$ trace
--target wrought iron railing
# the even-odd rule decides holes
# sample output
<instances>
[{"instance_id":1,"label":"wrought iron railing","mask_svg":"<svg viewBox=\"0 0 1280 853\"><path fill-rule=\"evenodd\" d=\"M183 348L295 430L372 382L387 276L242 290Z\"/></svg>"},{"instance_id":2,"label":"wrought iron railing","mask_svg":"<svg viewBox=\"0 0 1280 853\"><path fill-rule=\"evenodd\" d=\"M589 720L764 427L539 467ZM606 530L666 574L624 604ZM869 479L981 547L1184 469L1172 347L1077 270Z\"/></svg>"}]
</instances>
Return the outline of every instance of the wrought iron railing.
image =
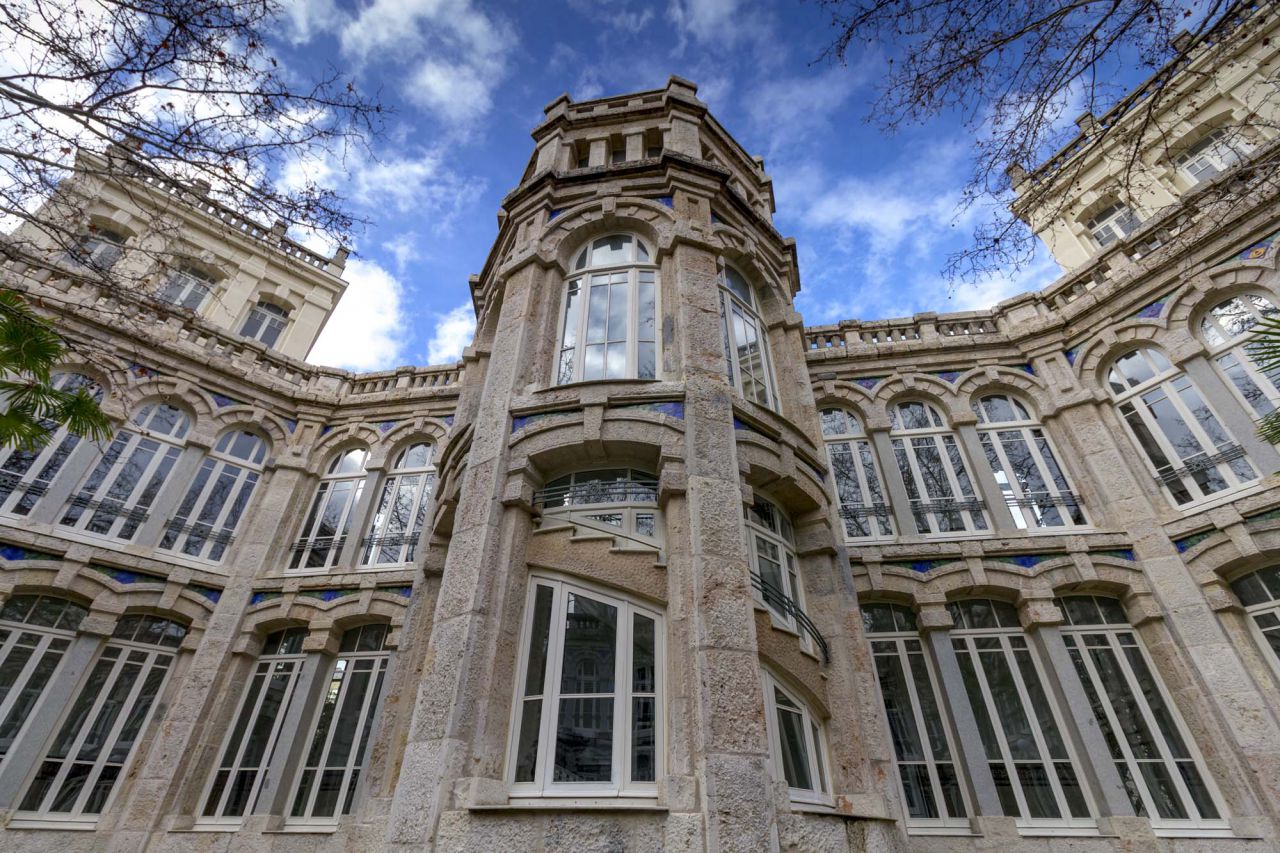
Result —
<instances>
[{"instance_id":1,"label":"wrought iron railing","mask_svg":"<svg viewBox=\"0 0 1280 853\"><path fill-rule=\"evenodd\" d=\"M1221 446L1216 454L1204 454L1184 460L1184 465L1179 468L1169 468L1156 474L1155 479L1167 485L1173 485L1196 472L1213 468L1220 464L1232 461L1246 455L1243 447L1235 443Z\"/></svg>"},{"instance_id":2,"label":"wrought iron railing","mask_svg":"<svg viewBox=\"0 0 1280 853\"><path fill-rule=\"evenodd\" d=\"M766 605L780 611L788 618L794 621L799 630L808 635L820 651L824 663L830 663L829 646L817 627L798 605L779 588L767 582L756 572L751 572L753 588L760 593Z\"/></svg>"},{"instance_id":3,"label":"wrought iron railing","mask_svg":"<svg viewBox=\"0 0 1280 853\"><path fill-rule=\"evenodd\" d=\"M581 505L639 503L648 504L657 504L657 480L619 480L615 481L596 481L541 489L534 493L534 504L542 508Z\"/></svg>"},{"instance_id":4,"label":"wrought iron railing","mask_svg":"<svg viewBox=\"0 0 1280 853\"><path fill-rule=\"evenodd\" d=\"M848 519L857 519L861 520L874 517L888 524L891 520L892 515L891 508L886 504L871 504L867 505L854 504L850 505L841 505L839 512L842 517Z\"/></svg>"},{"instance_id":5,"label":"wrought iron railing","mask_svg":"<svg viewBox=\"0 0 1280 853\"><path fill-rule=\"evenodd\" d=\"M1069 507L1082 505L1078 495L1072 492L1031 492L1022 497L1006 496L1006 505L1033 508L1051 505Z\"/></svg>"},{"instance_id":6,"label":"wrought iron railing","mask_svg":"<svg viewBox=\"0 0 1280 853\"><path fill-rule=\"evenodd\" d=\"M228 546L234 541L234 532L225 529L215 530L210 524L199 522L186 522L181 519L173 519L166 526L166 531L176 537L195 534L203 541Z\"/></svg>"},{"instance_id":7,"label":"wrought iron railing","mask_svg":"<svg viewBox=\"0 0 1280 853\"><path fill-rule=\"evenodd\" d=\"M946 499L930 501L917 500L911 502L911 507L914 512L921 513L943 513L967 511L974 512L982 512L985 508L985 503L979 498L966 498L964 499Z\"/></svg>"},{"instance_id":8,"label":"wrought iron railing","mask_svg":"<svg viewBox=\"0 0 1280 853\"><path fill-rule=\"evenodd\" d=\"M81 493L72 497L69 502L69 506L90 511L95 514L111 517L124 517L127 521L139 524L146 521L148 514L144 508L136 507L128 507L120 501L111 499L94 500L88 495Z\"/></svg>"}]
</instances>

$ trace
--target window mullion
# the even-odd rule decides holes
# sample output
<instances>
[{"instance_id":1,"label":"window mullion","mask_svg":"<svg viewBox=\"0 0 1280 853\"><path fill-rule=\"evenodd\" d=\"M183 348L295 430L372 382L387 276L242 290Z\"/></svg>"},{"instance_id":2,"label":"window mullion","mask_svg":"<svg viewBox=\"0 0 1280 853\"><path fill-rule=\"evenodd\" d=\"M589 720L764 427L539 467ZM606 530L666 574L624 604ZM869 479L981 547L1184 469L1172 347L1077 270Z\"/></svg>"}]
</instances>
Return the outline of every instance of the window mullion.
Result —
<instances>
[{"instance_id":1,"label":"window mullion","mask_svg":"<svg viewBox=\"0 0 1280 853\"><path fill-rule=\"evenodd\" d=\"M364 756L360 754L362 735L368 716L372 711L372 705L376 700L376 694L380 692L378 688L378 680L379 670L384 658L374 658L369 673L368 683L356 723L352 745L345 762L343 780L335 806L335 819L342 815L357 763L363 763Z\"/></svg>"},{"instance_id":2,"label":"window mullion","mask_svg":"<svg viewBox=\"0 0 1280 853\"><path fill-rule=\"evenodd\" d=\"M90 772L71 812L80 815L95 787L120 734L132 713L154 665L157 653L148 652L144 661L140 662L138 675L120 709L91 767ZM147 713L139 729L138 736L139 740L145 733L146 725L150 717L151 707ZM138 744L137 739L121 763L122 770L127 764ZM112 784L112 790L103 804L104 808L116 790L116 784L120 781L119 776ZM129 652L126 647L124 658L128 658ZM92 728L91 722L86 732ZM104 696L110 692L104 691Z\"/></svg>"},{"instance_id":3,"label":"window mullion","mask_svg":"<svg viewBox=\"0 0 1280 853\"><path fill-rule=\"evenodd\" d=\"M301 817L306 820L312 817L316 800L321 789L324 774L326 770L334 736L338 728L344 703L354 676L354 663L351 659L340 656L334 661L329 678L330 684L338 670L338 663L345 661L347 665L343 668L342 679L333 707L333 713L330 719L322 748L317 757L317 763L314 770L315 774L308 797L308 803ZM316 718L318 726L321 715Z\"/></svg>"},{"instance_id":4,"label":"window mullion","mask_svg":"<svg viewBox=\"0 0 1280 853\"><path fill-rule=\"evenodd\" d=\"M977 635L963 637L965 644L965 653L970 656L970 661L981 691L989 723L1004 764L1009 786L1018 805L1020 818L1030 818L1030 812L1012 754L1006 736L1003 723L986 675L985 666L976 642ZM1002 642L1001 654L1004 654ZM990 758L983 758L990 763Z\"/></svg>"},{"instance_id":5,"label":"window mullion","mask_svg":"<svg viewBox=\"0 0 1280 853\"><path fill-rule=\"evenodd\" d=\"M61 767L46 791L38 812L42 816L47 815L52 801L62 786L95 720L99 714L120 674L128 654L127 649L121 649L121 654L112 664L108 677L104 683L104 688L95 699L61 762ZM49 749L53 744L52 740L44 752L44 757L36 765L37 769L47 757ZM61 726L55 728L53 736L56 741ZM70 705L64 710L64 714L70 712ZM91 676L92 668L86 674Z\"/></svg>"},{"instance_id":6,"label":"window mullion","mask_svg":"<svg viewBox=\"0 0 1280 853\"><path fill-rule=\"evenodd\" d=\"M8 628L11 633L0 649L0 664L7 662L22 633L32 633L39 637L37 644L32 653L24 664L22 669L12 684L0 706L0 721L6 720L20 697L31 676L44 658L54 637L39 631L28 631L25 626L21 628L16 626ZM61 653L49 680L53 680L62 661ZM45 692L42 686L41 695Z\"/></svg>"},{"instance_id":7,"label":"window mullion","mask_svg":"<svg viewBox=\"0 0 1280 853\"><path fill-rule=\"evenodd\" d=\"M272 662L260 662L256 668L263 676L262 682L254 701L254 707L243 732L234 757L228 768L228 776L217 807L213 817L222 817L227 802L235 785L236 777L243 766L244 756L266 695L269 691L271 678ZM261 771L255 775L255 780L246 803L246 808L251 808L253 800L260 783ZM215 772L211 777L209 784L213 784L221 767L215 767ZM232 730L228 735L233 735L238 715L231 719Z\"/></svg>"},{"instance_id":8,"label":"window mullion","mask_svg":"<svg viewBox=\"0 0 1280 853\"><path fill-rule=\"evenodd\" d=\"M613 740L613 770L616 782L615 791L620 793L630 785L631 771L630 763L632 722L631 684L633 644L631 640L633 615L631 605L624 601L618 601L618 623L614 633L616 645L614 691L615 702L614 719L616 734Z\"/></svg>"},{"instance_id":9,"label":"window mullion","mask_svg":"<svg viewBox=\"0 0 1280 853\"><path fill-rule=\"evenodd\" d=\"M543 691L542 726L539 742L539 758L543 764L538 775L542 779L538 789L544 793L551 789L553 782L556 745L554 738L561 699L561 685L563 661L564 630L566 619L568 592L562 582L555 582L554 587L552 617L548 632L548 657Z\"/></svg>"}]
</instances>

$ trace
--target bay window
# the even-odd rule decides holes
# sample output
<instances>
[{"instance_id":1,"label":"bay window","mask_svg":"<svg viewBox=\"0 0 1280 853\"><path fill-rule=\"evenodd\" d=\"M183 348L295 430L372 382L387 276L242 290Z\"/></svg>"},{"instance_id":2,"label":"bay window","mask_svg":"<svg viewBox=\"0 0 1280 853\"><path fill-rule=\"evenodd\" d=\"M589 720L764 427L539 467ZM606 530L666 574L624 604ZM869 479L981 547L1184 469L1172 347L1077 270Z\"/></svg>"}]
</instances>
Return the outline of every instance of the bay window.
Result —
<instances>
[{"instance_id":1,"label":"bay window","mask_svg":"<svg viewBox=\"0 0 1280 853\"><path fill-rule=\"evenodd\" d=\"M657 544L660 540L657 479L653 474L635 469L620 468L582 471L551 480L535 496L535 503L541 507L544 519L564 518L575 523L609 532L617 531L643 542Z\"/></svg>"},{"instance_id":2,"label":"bay window","mask_svg":"<svg viewBox=\"0 0 1280 853\"><path fill-rule=\"evenodd\" d=\"M1114 361L1107 375L1108 388L1138 449L1144 453L1157 479L1175 504L1184 505L1257 480L1258 476L1239 444L1235 443L1190 378L1176 369L1159 350L1149 347L1127 353Z\"/></svg>"},{"instance_id":3,"label":"bay window","mask_svg":"<svg viewBox=\"0 0 1280 853\"><path fill-rule=\"evenodd\" d=\"M200 467L167 527L160 548L215 562L221 560L234 537L235 531L260 478L267 453L267 441L252 433L240 430L224 433Z\"/></svg>"},{"instance_id":4,"label":"bay window","mask_svg":"<svg viewBox=\"0 0 1280 853\"><path fill-rule=\"evenodd\" d=\"M1069 596L1058 601L1068 623L1062 628L1062 637L1136 814L1150 819L1156 831L1191 832L1216 829L1225 832L1229 829L1196 746L1118 602L1107 597Z\"/></svg>"},{"instance_id":5,"label":"bay window","mask_svg":"<svg viewBox=\"0 0 1280 853\"><path fill-rule=\"evenodd\" d=\"M1094 827L1089 801L1076 769L1077 764L1053 693L1045 688L1046 679L1012 606L995 600L971 599L947 604L955 625L950 636L1003 811L1023 828L1046 827L1085 828Z\"/></svg>"},{"instance_id":6,"label":"bay window","mask_svg":"<svg viewBox=\"0 0 1280 853\"><path fill-rule=\"evenodd\" d=\"M189 418L179 409L164 403L151 403L139 410L131 420L130 428L120 430L96 465L69 501L60 523L76 530L126 541L134 537L181 454L190 426Z\"/></svg>"},{"instance_id":7,"label":"bay window","mask_svg":"<svg viewBox=\"0 0 1280 853\"><path fill-rule=\"evenodd\" d=\"M841 408L827 408L820 411L821 426L831 466L840 513L844 524L846 537L852 539L894 536L890 509L886 502L872 445L856 415Z\"/></svg>"},{"instance_id":8,"label":"bay window","mask_svg":"<svg viewBox=\"0 0 1280 853\"><path fill-rule=\"evenodd\" d=\"M38 448L26 449L15 447L0 448L0 510L21 516L28 515L48 489L81 439L68 430L65 425L49 421L42 423L51 433L48 441ZM54 372L50 378L50 386L58 390L69 392L82 392L98 403L104 398L104 389L94 380L82 374L71 372Z\"/></svg>"},{"instance_id":9,"label":"bay window","mask_svg":"<svg viewBox=\"0 0 1280 853\"><path fill-rule=\"evenodd\" d=\"M1232 589L1244 607L1253 630L1268 659L1280 675L1280 567L1271 566L1244 575L1231 583Z\"/></svg>"},{"instance_id":10,"label":"bay window","mask_svg":"<svg viewBox=\"0 0 1280 853\"><path fill-rule=\"evenodd\" d=\"M1017 526L1021 529L1082 526L1086 524L1084 513L1042 427L1016 398L999 394L985 396L972 405L979 422L979 438L992 472Z\"/></svg>"},{"instance_id":11,"label":"bay window","mask_svg":"<svg viewBox=\"0 0 1280 853\"><path fill-rule=\"evenodd\" d=\"M827 770L826 745L823 725L804 700L766 671L762 673L766 714L766 727L769 740L773 772L786 782L792 801L821 804L831 804L831 786Z\"/></svg>"},{"instance_id":12,"label":"bay window","mask_svg":"<svg viewBox=\"0 0 1280 853\"><path fill-rule=\"evenodd\" d=\"M329 568L337 563L347 540L352 519L362 495L366 479L365 465L368 455L367 448L357 447L338 453L331 462L321 479L303 524L300 537L293 546L289 569Z\"/></svg>"},{"instance_id":13,"label":"bay window","mask_svg":"<svg viewBox=\"0 0 1280 853\"><path fill-rule=\"evenodd\" d=\"M633 235L619 234L594 240L578 254L565 290L555 384L565 384L580 381L622 378L653 379L657 377L657 330L658 271L647 246Z\"/></svg>"},{"instance_id":14,"label":"bay window","mask_svg":"<svg viewBox=\"0 0 1280 853\"><path fill-rule=\"evenodd\" d=\"M1242 401L1259 417L1269 414L1280 404L1280 367L1272 366L1264 370L1259 356L1249 339L1255 327L1262 320L1276 321L1280 316L1280 311L1270 297L1255 293L1239 294L1217 304L1201 320L1200 333L1213 361Z\"/></svg>"},{"instance_id":15,"label":"bay window","mask_svg":"<svg viewBox=\"0 0 1280 853\"><path fill-rule=\"evenodd\" d=\"M982 501L978 498L961 450L954 435L946 426L940 414L931 404L913 401L896 404L890 411L890 438L899 472L909 499L917 531L921 534L966 533L988 530L988 525Z\"/></svg>"},{"instance_id":16,"label":"bay window","mask_svg":"<svg viewBox=\"0 0 1280 853\"><path fill-rule=\"evenodd\" d=\"M765 326L758 313L755 289L741 274L731 267L725 266L721 281L720 306L723 336L730 380L736 390L749 400L769 408L777 408Z\"/></svg>"},{"instance_id":17,"label":"bay window","mask_svg":"<svg viewBox=\"0 0 1280 853\"><path fill-rule=\"evenodd\" d=\"M662 771L663 727L663 619L660 613L640 603L564 580L535 576L531 580L523 629L509 756L509 779L511 796L657 796L656 783Z\"/></svg>"},{"instance_id":18,"label":"bay window","mask_svg":"<svg viewBox=\"0 0 1280 853\"><path fill-rule=\"evenodd\" d=\"M365 540L362 565L391 565L411 562L414 558L418 542L421 536L436 476L432 460L432 444L416 443L398 454L390 472L385 479L377 507Z\"/></svg>"},{"instance_id":19,"label":"bay window","mask_svg":"<svg viewBox=\"0 0 1280 853\"><path fill-rule=\"evenodd\" d=\"M47 595L15 595L8 599L0 611L0 762L6 756L24 729L46 688L54 678L81 622L88 613L87 609L70 601Z\"/></svg>"},{"instance_id":20,"label":"bay window","mask_svg":"<svg viewBox=\"0 0 1280 853\"><path fill-rule=\"evenodd\" d=\"M768 607L774 622L799 634L802 648L812 651L810 630L802 630L808 622L803 610L804 592L800 577L794 543L794 532L790 521L778 507L766 499L757 496L751 506L745 509L744 515L748 549L751 558L752 580L759 601Z\"/></svg>"}]
</instances>

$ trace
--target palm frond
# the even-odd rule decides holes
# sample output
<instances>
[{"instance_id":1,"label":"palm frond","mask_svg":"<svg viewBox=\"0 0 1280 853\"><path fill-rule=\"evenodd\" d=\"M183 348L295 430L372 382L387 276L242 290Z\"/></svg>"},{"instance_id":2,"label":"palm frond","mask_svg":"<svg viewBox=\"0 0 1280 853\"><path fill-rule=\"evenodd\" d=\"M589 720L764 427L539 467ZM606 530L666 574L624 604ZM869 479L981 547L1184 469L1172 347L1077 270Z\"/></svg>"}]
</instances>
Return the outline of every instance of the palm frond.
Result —
<instances>
[{"instance_id":1,"label":"palm frond","mask_svg":"<svg viewBox=\"0 0 1280 853\"><path fill-rule=\"evenodd\" d=\"M1280 317L1269 317L1261 320L1253 327L1251 335L1245 345L1246 350L1258 369L1267 374L1280 370ZM1258 435L1266 441L1273 444L1280 443L1280 409L1263 416L1258 423Z\"/></svg>"}]
</instances>

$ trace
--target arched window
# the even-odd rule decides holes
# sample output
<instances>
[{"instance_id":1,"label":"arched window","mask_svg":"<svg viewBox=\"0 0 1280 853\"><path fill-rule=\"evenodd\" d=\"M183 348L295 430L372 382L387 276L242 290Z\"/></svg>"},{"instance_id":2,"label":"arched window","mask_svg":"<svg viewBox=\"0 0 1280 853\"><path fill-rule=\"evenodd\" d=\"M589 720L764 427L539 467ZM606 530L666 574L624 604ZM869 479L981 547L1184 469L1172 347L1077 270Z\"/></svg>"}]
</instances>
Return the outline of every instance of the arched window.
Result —
<instances>
[{"instance_id":1,"label":"arched window","mask_svg":"<svg viewBox=\"0 0 1280 853\"><path fill-rule=\"evenodd\" d=\"M1257 475L1240 446L1234 442L1190 378L1176 369L1159 350L1149 347L1132 351L1115 360L1108 372L1108 388L1135 443L1146 456L1158 481L1164 486L1176 505L1186 504L1255 480Z\"/></svg>"},{"instance_id":2,"label":"arched window","mask_svg":"<svg viewBox=\"0 0 1280 853\"><path fill-rule=\"evenodd\" d=\"M594 240L577 255L565 293L556 384L593 380L621 378L653 379L657 376L656 357L657 268L646 245L633 235L619 234Z\"/></svg>"},{"instance_id":3,"label":"arched window","mask_svg":"<svg viewBox=\"0 0 1280 853\"><path fill-rule=\"evenodd\" d=\"M776 408L774 389L766 331L757 309L757 301L754 287L732 267L725 266L721 284L721 319L730 378L735 388L747 399L770 408Z\"/></svg>"},{"instance_id":4,"label":"arched window","mask_svg":"<svg viewBox=\"0 0 1280 853\"><path fill-rule=\"evenodd\" d=\"M260 300L250 311L240 331L241 335L260 341L268 347L273 347L286 327L289 314L287 310L272 303Z\"/></svg>"},{"instance_id":5,"label":"arched window","mask_svg":"<svg viewBox=\"0 0 1280 853\"><path fill-rule=\"evenodd\" d=\"M329 568L337 563L347 539L353 514L359 503L366 479L365 465L368 455L367 448L359 447L341 452L335 456L321 479L302 528L300 537L292 547L293 555L288 568L295 569Z\"/></svg>"},{"instance_id":6,"label":"arched window","mask_svg":"<svg viewBox=\"0 0 1280 853\"><path fill-rule=\"evenodd\" d=\"M1070 657L1083 684L1095 716L1136 814L1150 819L1155 829L1228 829L1194 741L1118 602L1107 597L1069 596L1057 601L1068 622L1061 632Z\"/></svg>"},{"instance_id":7,"label":"arched window","mask_svg":"<svg viewBox=\"0 0 1280 853\"><path fill-rule=\"evenodd\" d=\"M1255 293L1239 294L1217 304L1200 321L1201 336L1217 366L1243 401L1260 417L1272 413L1280 402L1280 368L1261 369L1249 343L1250 334L1259 321L1266 319L1273 320L1280 316L1280 311L1269 297Z\"/></svg>"},{"instance_id":8,"label":"arched window","mask_svg":"<svg viewBox=\"0 0 1280 853\"><path fill-rule=\"evenodd\" d=\"M60 523L77 530L122 540L131 540L147 516L151 506L181 454L190 426L189 418L181 410L166 403L151 403L141 408L131 419L131 427L119 431L99 461L69 501Z\"/></svg>"},{"instance_id":9,"label":"arched window","mask_svg":"<svg viewBox=\"0 0 1280 853\"><path fill-rule=\"evenodd\" d=\"M792 801L829 804L831 800L824 726L805 701L765 670L762 675L766 713L766 727L769 735L773 772L787 782Z\"/></svg>"},{"instance_id":10,"label":"arched window","mask_svg":"<svg viewBox=\"0 0 1280 853\"><path fill-rule=\"evenodd\" d=\"M294 698L295 688L305 660L303 645L308 630L298 627L275 632L268 636L240 703L239 709L224 741L218 766L208 783L200 819L201 823L227 822L238 825L245 814L250 812L268 772L283 725Z\"/></svg>"},{"instance_id":11,"label":"arched window","mask_svg":"<svg viewBox=\"0 0 1280 853\"><path fill-rule=\"evenodd\" d=\"M1232 137L1227 129L1219 128L1209 133L1190 147L1175 160L1179 169L1193 185L1209 181L1239 163L1252 149L1252 145L1237 135Z\"/></svg>"},{"instance_id":12,"label":"arched window","mask_svg":"<svg viewBox=\"0 0 1280 853\"><path fill-rule=\"evenodd\" d=\"M1117 201L1103 208L1084 223L1099 247L1103 248L1137 230L1141 224L1141 219L1128 205Z\"/></svg>"},{"instance_id":13,"label":"arched window","mask_svg":"<svg viewBox=\"0 0 1280 853\"><path fill-rule=\"evenodd\" d=\"M1247 574L1232 582L1231 587L1245 608L1252 626L1276 669L1280 673L1280 566L1272 566Z\"/></svg>"},{"instance_id":14,"label":"arched window","mask_svg":"<svg viewBox=\"0 0 1280 853\"><path fill-rule=\"evenodd\" d=\"M1007 603L983 599L970 599L947 604L955 625L950 635L1004 813L1024 827L1090 827L1095 825L1086 793L1081 784L1070 742L1053 692L1046 689L1043 671L1020 625L1016 611Z\"/></svg>"},{"instance_id":15,"label":"arched window","mask_svg":"<svg viewBox=\"0 0 1280 853\"><path fill-rule=\"evenodd\" d=\"M22 517L28 515L48 489L72 452L79 443L80 438L69 432L65 426L49 422L44 425L52 432L48 441L38 449L0 448L0 509ZM81 389L99 404L104 396L104 389L94 380L82 374L71 372L56 372L51 375L50 382L52 387L65 391L77 391Z\"/></svg>"},{"instance_id":16,"label":"arched window","mask_svg":"<svg viewBox=\"0 0 1280 853\"><path fill-rule=\"evenodd\" d=\"M956 438L936 409L926 402L911 401L897 404L890 409L890 437L896 460L911 506L918 534L962 533L988 530L988 525L982 501L978 498Z\"/></svg>"},{"instance_id":17,"label":"arched window","mask_svg":"<svg viewBox=\"0 0 1280 853\"><path fill-rule=\"evenodd\" d=\"M800 577L792 524L785 514L769 500L757 496L752 505L744 510L746 536L752 563L752 581L759 601L768 607L775 622L799 634L802 648L812 651L810 635L800 623L804 618L804 592Z\"/></svg>"},{"instance_id":18,"label":"arched window","mask_svg":"<svg viewBox=\"0 0 1280 853\"><path fill-rule=\"evenodd\" d=\"M1017 526L1021 529L1086 525L1084 513L1064 471L1059 464L1041 425L1016 398L1000 394L984 396L972 405L979 422L979 436L988 462Z\"/></svg>"},{"instance_id":19,"label":"arched window","mask_svg":"<svg viewBox=\"0 0 1280 853\"><path fill-rule=\"evenodd\" d=\"M172 305L196 311L200 309L212 291L216 279L209 273L193 266L184 266L169 273L157 294L159 299Z\"/></svg>"},{"instance_id":20,"label":"arched window","mask_svg":"<svg viewBox=\"0 0 1280 853\"><path fill-rule=\"evenodd\" d=\"M587 527L594 527L609 532L619 531L647 542L659 543L661 534L658 523L657 492L657 479L653 474L635 469L620 468L582 471L554 479L535 494L535 503L542 508L544 520L564 518Z\"/></svg>"},{"instance_id":21,"label":"arched window","mask_svg":"<svg viewBox=\"0 0 1280 853\"><path fill-rule=\"evenodd\" d=\"M655 796L661 769L663 726L663 627L661 614L648 606L571 582L536 575L531 580L523 627L519 673L508 760L511 796Z\"/></svg>"},{"instance_id":22,"label":"arched window","mask_svg":"<svg viewBox=\"0 0 1280 853\"><path fill-rule=\"evenodd\" d=\"M870 440L865 434L858 418L852 413L840 408L828 408L821 411L821 427L825 439L841 514L848 539L894 536L890 509L882 490L880 476Z\"/></svg>"},{"instance_id":23,"label":"arched window","mask_svg":"<svg viewBox=\"0 0 1280 853\"><path fill-rule=\"evenodd\" d=\"M432 457L434 447L427 443L416 443L400 452L385 480L379 502L364 543L362 561L363 565L379 565L400 564L412 561L422 532L436 475Z\"/></svg>"},{"instance_id":24,"label":"arched window","mask_svg":"<svg viewBox=\"0 0 1280 853\"><path fill-rule=\"evenodd\" d=\"M969 828L969 809L957 766L958 761L942 705L938 700L937 681L920 638L915 614L909 607L885 603L861 604L864 626L871 644L874 664L890 729L909 822L912 826Z\"/></svg>"},{"instance_id":25,"label":"arched window","mask_svg":"<svg viewBox=\"0 0 1280 853\"><path fill-rule=\"evenodd\" d=\"M290 824L332 824L351 810L372 739L391 653L386 644L388 625L373 623L349 629L343 633L338 656L334 663L310 739L310 745L299 778L288 820Z\"/></svg>"},{"instance_id":26,"label":"arched window","mask_svg":"<svg viewBox=\"0 0 1280 853\"><path fill-rule=\"evenodd\" d=\"M267 441L251 432L237 430L224 433L202 464L167 528L160 547L190 556L215 561L221 560L234 537L235 531L260 477L267 454Z\"/></svg>"},{"instance_id":27,"label":"arched window","mask_svg":"<svg viewBox=\"0 0 1280 853\"><path fill-rule=\"evenodd\" d=\"M147 727L174 660L174 650L179 647L188 629L173 621L150 615L126 615L119 619L111 639L102 651L59 725L13 819L52 819L92 823L108 807L117 782L126 776L137 745Z\"/></svg>"},{"instance_id":28,"label":"arched window","mask_svg":"<svg viewBox=\"0 0 1280 853\"><path fill-rule=\"evenodd\" d=\"M64 255L67 261L76 265L101 271L105 271L113 267L122 255L127 238L123 232L111 228L93 225L88 232L78 237L74 246Z\"/></svg>"},{"instance_id":29,"label":"arched window","mask_svg":"<svg viewBox=\"0 0 1280 853\"><path fill-rule=\"evenodd\" d=\"M88 613L87 609L70 601L48 595L15 595L8 599L0 611L0 761L4 758L24 731L25 725L48 685L52 682L81 622Z\"/></svg>"}]
</instances>

